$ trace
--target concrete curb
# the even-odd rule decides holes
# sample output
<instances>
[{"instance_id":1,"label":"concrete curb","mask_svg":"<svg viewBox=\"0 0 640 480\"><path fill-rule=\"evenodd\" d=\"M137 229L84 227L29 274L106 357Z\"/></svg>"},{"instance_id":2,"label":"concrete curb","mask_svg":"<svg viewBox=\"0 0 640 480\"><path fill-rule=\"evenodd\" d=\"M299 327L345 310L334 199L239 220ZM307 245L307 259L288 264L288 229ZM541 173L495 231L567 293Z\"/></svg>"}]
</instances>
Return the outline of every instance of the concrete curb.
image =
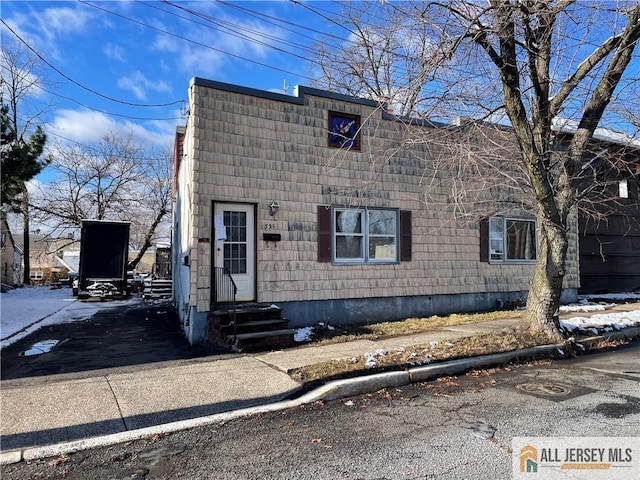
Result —
<instances>
[{"instance_id":1,"label":"concrete curb","mask_svg":"<svg viewBox=\"0 0 640 480\"><path fill-rule=\"evenodd\" d=\"M444 376L456 375L472 369L495 366L519 359L529 359L552 355L560 349L564 348L564 344L540 346L509 352L455 360L425 366L413 367L403 371L387 372L329 382L295 399L276 402L271 404L246 408L192 419L179 421L123 432L51 445L0 452L0 464L8 464L58 456L92 448L108 446L141 439L153 435L171 433L191 428L226 422L240 418L293 408L318 401L327 401L374 392L383 388L391 388L403 386L411 383L431 380ZM579 343L585 345L591 345L614 339L640 337L640 327L630 327L625 329L583 339Z\"/></svg>"}]
</instances>

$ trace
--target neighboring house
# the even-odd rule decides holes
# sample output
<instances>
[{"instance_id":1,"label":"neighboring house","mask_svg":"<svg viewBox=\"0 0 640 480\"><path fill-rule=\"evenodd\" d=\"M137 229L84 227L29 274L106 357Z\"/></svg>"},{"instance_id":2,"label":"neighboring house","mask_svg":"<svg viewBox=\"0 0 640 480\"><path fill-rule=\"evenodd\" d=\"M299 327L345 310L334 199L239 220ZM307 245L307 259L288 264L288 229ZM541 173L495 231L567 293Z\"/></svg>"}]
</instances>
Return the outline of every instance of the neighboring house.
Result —
<instances>
[{"instance_id":1,"label":"neighboring house","mask_svg":"<svg viewBox=\"0 0 640 480\"><path fill-rule=\"evenodd\" d=\"M450 185L425 197L425 175L445 175L429 166L442 152L428 142L398 149L409 125L384 112L376 102L297 86L294 97L195 78L189 88L189 115L186 128L178 128L175 141L173 255L174 298L186 335L192 343L206 340L210 312L226 300L217 288L219 270L227 268L238 287L238 301L278 304L293 327L319 323L364 323L443 313L485 310L520 299L528 289L536 258L536 219L523 210L470 225L457 225L442 207L450 196ZM576 221L572 227L563 301L576 300L579 285ZM446 133L451 143L464 134L464 127L426 124L412 126L437 139Z\"/></svg>"},{"instance_id":2,"label":"neighboring house","mask_svg":"<svg viewBox=\"0 0 640 480\"><path fill-rule=\"evenodd\" d=\"M22 250L15 241L7 222L5 212L0 212L0 283L12 286L16 286L21 284L22 270L22 262L23 254Z\"/></svg>"},{"instance_id":3,"label":"neighboring house","mask_svg":"<svg viewBox=\"0 0 640 480\"><path fill-rule=\"evenodd\" d=\"M48 235L44 235L37 230L29 234L30 252L30 280L32 285L49 285L54 284L60 279L67 278L70 271L75 271L77 258L80 246L80 242L72 236L62 237L52 237Z\"/></svg>"},{"instance_id":4,"label":"neighboring house","mask_svg":"<svg viewBox=\"0 0 640 480\"><path fill-rule=\"evenodd\" d=\"M610 151L618 151L616 158L625 155L624 168L616 168L612 173L613 180L609 189L611 200L597 206L601 218L579 215L580 294L628 292L640 292L640 191L639 187L640 171L640 141L614 141L606 137L593 141L599 143L598 149L606 148Z\"/></svg>"}]
</instances>

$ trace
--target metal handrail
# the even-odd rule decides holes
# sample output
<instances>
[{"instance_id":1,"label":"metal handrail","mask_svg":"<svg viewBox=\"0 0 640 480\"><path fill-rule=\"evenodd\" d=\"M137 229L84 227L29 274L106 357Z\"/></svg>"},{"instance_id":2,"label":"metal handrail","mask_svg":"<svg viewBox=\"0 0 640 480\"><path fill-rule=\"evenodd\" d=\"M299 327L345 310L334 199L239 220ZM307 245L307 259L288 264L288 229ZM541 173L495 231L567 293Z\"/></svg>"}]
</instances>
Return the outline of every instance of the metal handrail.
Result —
<instances>
[{"instance_id":1,"label":"metal handrail","mask_svg":"<svg viewBox=\"0 0 640 480\"><path fill-rule=\"evenodd\" d=\"M236 304L237 286L231 275L229 269L225 267L214 267L214 281L215 303L218 304L231 304L231 325L233 325L234 339L234 345L237 341L236 310Z\"/></svg>"}]
</instances>

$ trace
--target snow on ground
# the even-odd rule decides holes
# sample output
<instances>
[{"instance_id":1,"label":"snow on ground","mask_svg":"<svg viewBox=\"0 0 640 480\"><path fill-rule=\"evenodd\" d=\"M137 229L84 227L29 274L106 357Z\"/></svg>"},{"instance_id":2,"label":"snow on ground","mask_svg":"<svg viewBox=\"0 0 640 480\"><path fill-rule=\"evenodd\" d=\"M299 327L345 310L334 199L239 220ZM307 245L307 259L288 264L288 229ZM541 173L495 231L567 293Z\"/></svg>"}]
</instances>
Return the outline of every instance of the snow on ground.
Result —
<instances>
[{"instance_id":1,"label":"snow on ground","mask_svg":"<svg viewBox=\"0 0 640 480\"><path fill-rule=\"evenodd\" d=\"M15 289L0 295L0 347L3 348L44 326L86 320L101 310L119 307L137 302L139 298L133 297L127 300L112 300L104 302L84 302L78 301L77 297L73 297L71 288L63 288L53 289L47 286L34 286Z\"/></svg>"},{"instance_id":2,"label":"snow on ground","mask_svg":"<svg viewBox=\"0 0 640 480\"><path fill-rule=\"evenodd\" d=\"M573 317L567 320L561 320L560 323L562 327L571 332L577 331L585 333L597 334L601 333L633 326L640 326L640 309L628 312L614 312L603 314L594 314L589 317Z\"/></svg>"},{"instance_id":3,"label":"snow on ground","mask_svg":"<svg viewBox=\"0 0 640 480\"><path fill-rule=\"evenodd\" d=\"M309 327L305 327L296 329L294 336L294 341L297 342L306 342L311 341L311 336L313 332L314 328L315 327L307 326Z\"/></svg>"}]
</instances>

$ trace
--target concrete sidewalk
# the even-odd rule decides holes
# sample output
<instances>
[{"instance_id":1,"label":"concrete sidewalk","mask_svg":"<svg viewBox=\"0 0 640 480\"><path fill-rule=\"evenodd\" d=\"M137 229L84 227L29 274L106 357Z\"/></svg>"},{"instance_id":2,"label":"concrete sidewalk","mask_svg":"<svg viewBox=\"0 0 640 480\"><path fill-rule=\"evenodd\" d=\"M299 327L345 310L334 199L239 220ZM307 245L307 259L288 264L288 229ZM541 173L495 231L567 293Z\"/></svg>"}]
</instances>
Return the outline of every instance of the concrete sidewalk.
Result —
<instances>
[{"instance_id":1,"label":"concrete sidewalk","mask_svg":"<svg viewBox=\"0 0 640 480\"><path fill-rule=\"evenodd\" d=\"M445 340L453 340L478 333L499 331L515 324L516 320L497 320L483 323L447 327L424 333L375 341L363 340L320 346L307 346L259 354L230 357L180 360L120 369L107 369L90 373L54 375L2 381L1 428L3 457L8 451L118 433L262 405L267 405L296 395L303 388L286 374L291 369L324 361L360 355L383 348L389 349ZM614 307L620 310L640 310L640 303ZM589 316L582 313L573 313L562 316Z\"/></svg>"}]
</instances>

